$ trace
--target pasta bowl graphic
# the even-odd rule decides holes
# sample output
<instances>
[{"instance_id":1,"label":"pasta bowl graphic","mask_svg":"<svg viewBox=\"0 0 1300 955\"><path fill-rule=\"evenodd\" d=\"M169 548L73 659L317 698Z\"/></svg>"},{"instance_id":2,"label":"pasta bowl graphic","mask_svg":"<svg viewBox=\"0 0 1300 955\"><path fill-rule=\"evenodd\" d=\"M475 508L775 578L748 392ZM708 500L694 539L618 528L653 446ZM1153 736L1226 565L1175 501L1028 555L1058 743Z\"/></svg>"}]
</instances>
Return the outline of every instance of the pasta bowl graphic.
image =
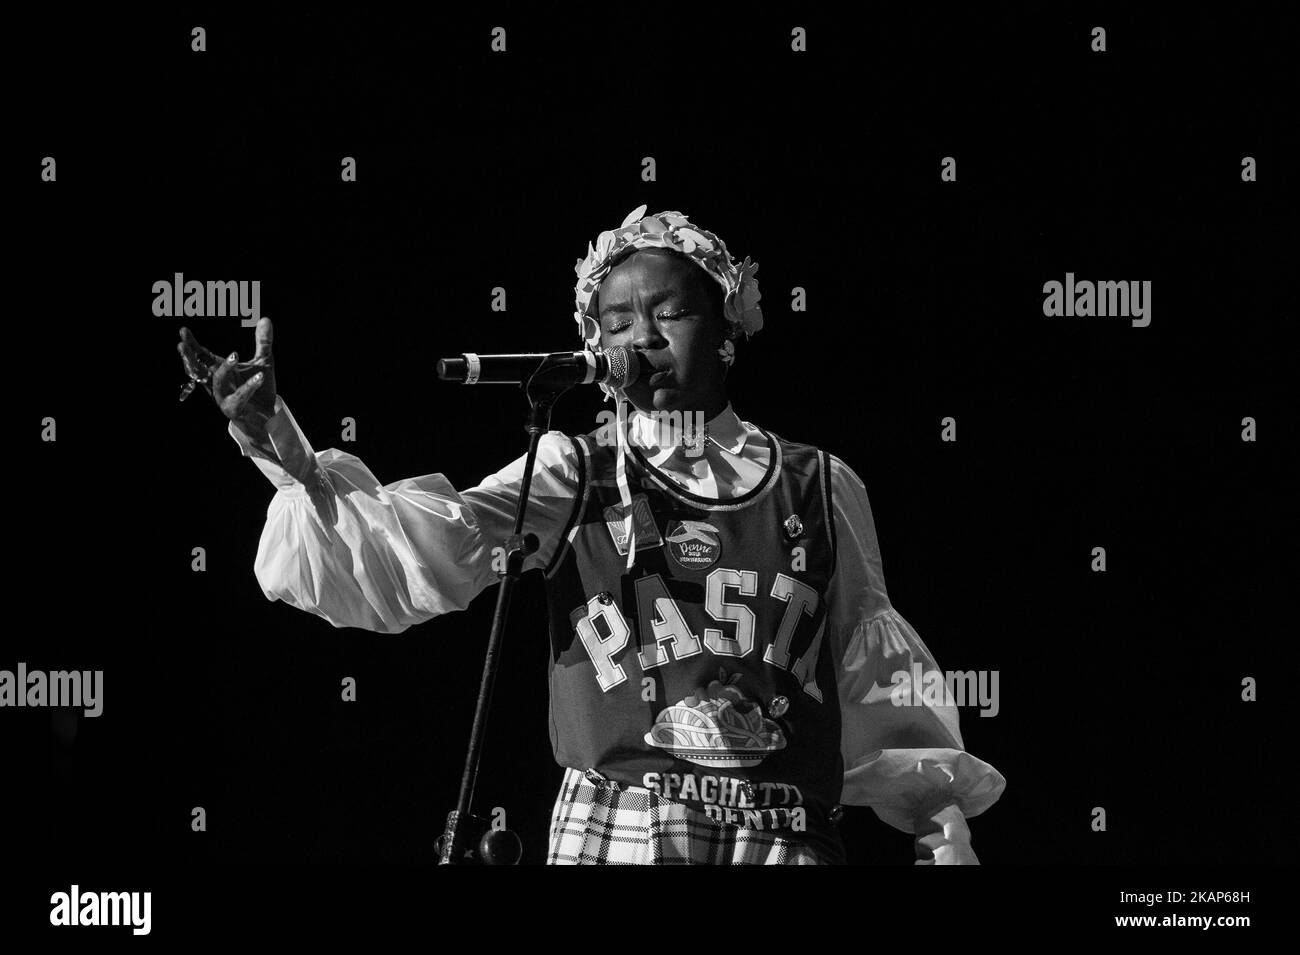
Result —
<instances>
[{"instance_id":1,"label":"pasta bowl graphic","mask_svg":"<svg viewBox=\"0 0 1300 955\"><path fill-rule=\"evenodd\" d=\"M675 704L666 707L659 713L653 726L643 737L647 744L665 750L677 758L697 764L725 768L754 766L770 754L786 747L786 738L777 724L766 718L758 704L746 698L735 684L741 674L736 674L729 683L723 680L716 680Z\"/></svg>"}]
</instances>

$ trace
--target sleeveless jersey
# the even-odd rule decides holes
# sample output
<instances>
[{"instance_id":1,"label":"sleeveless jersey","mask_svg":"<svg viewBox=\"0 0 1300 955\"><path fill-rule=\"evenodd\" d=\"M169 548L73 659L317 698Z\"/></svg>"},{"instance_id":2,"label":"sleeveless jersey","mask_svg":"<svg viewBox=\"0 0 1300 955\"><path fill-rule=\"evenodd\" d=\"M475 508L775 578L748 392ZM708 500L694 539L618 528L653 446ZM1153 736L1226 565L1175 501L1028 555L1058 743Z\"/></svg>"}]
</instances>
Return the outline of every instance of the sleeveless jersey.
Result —
<instances>
[{"instance_id":1,"label":"sleeveless jersey","mask_svg":"<svg viewBox=\"0 0 1300 955\"><path fill-rule=\"evenodd\" d=\"M834 823L843 780L840 709L831 653L823 653L827 591L836 558L826 453L764 432L771 454L765 478L746 494L723 501L690 494L632 448L626 467L635 525L636 563L627 571L627 543L615 471L617 448L597 442L594 433L576 436L580 489L564 538L545 571L550 618L550 732L555 758L561 766L596 771L621 784L639 786L698 810L718 822L768 831L811 845L828 862L843 862L843 850Z\"/></svg>"}]
</instances>

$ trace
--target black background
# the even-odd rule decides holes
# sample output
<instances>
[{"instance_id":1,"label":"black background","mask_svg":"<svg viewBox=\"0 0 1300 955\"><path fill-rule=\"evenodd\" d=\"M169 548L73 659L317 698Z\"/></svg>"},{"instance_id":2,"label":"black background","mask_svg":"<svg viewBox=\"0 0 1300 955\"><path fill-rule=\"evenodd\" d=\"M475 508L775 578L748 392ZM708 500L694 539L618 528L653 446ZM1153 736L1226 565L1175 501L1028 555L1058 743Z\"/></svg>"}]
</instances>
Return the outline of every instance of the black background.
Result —
<instances>
[{"instance_id":1,"label":"black background","mask_svg":"<svg viewBox=\"0 0 1300 955\"><path fill-rule=\"evenodd\" d=\"M384 483L437 471L466 488L523 452L523 397L509 389L463 389L435 380L434 360L457 352L574 349L573 260L636 205L680 210L759 263L766 327L740 350L729 384L740 417L839 455L865 479L875 513L890 596L947 669L1000 670L1001 711L993 720L962 712L966 747L1006 774L1005 796L970 825L981 861L994 864L1270 863L1296 848L1289 812L1294 663L1294 258L1283 251L1294 217L1283 70L1290 53L1275 11L1016 6L897 19L811 11L694 13L674 4L666 12L519 14L494 7L434 18L270 11L246 20L205 10L95 20L48 15L15 22L10 39L31 66L14 81L9 180L14 194L11 340L22 356L20 451L9 461L13 601L21 610L0 667L104 669L105 711L58 744L47 711L5 711L23 747L12 832L56 858L93 867L124 859L148 872L228 862L429 861L458 783L493 597L395 636L342 629L263 597L251 569L272 488L225 434L224 421L201 392L181 405L177 329L186 322L211 349L251 356L253 334L235 319L154 318L151 285L160 278L261 279L263 312L274 319L279 387L314 446L356 453ZM560 774L547 740L542 581L532 574L518 592L476 805L504 807L533 864L541 859ZM1042 284L1076 278L1152 281L1152 322L1042 316ZM850 809L843 825L852 862L907 865L913 844L866 809ZM589 431L602 404L595 389L565 397L552 426ZM793 25L808 28L808 54L789 52ZM490 52L492 26L508 27L508 54ZM39 442L37 420L56 417L58 442ZM38 181L44 155L57 157L58 183ZM789 312L792 287L807 288L808 313ZM358 182L340 182L341 157L357 157ZM941 157L957 157L958 182L940 182ZM207 53L190 51L191 26L207 27ZM1092 26L1107 27L1108 52L1090 51ZM1240 181L1244 155L1258 160L1259 182ZM1108 572L1090 571L1092 547L1106 547ZM207 548L207 573L190 571L193 546ZM358 702L340 702L344 676L358 680ZM190 831L193 806L207 809L208 832ZM1258 420L1258 442L1240 440L1242 417ZM357 441L339 441L342 417L357 419ZM1245 676L1259 681L1259 702L1241 702ZM946 415L958 421L957 443L938 439ZM508 312L489 309L496 285L508 289ZM656 157L658 182L640 181L645 155ZM1094 806L1106 807L1108 831L1091 831Z\"/></svg>"}]
</instances>

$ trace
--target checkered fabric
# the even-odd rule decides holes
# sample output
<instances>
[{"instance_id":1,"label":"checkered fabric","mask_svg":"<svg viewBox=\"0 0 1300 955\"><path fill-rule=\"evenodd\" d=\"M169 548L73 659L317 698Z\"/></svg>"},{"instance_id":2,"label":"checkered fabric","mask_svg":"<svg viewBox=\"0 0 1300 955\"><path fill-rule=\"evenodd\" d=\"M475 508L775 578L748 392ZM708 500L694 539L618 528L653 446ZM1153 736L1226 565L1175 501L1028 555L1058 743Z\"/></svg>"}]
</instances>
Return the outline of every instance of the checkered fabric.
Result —
<instances>
[{"instance_id":1,"label":"checkered fabric","mask_svg":"<svg viewBox=\"0 0 1300 955\"><path fill-rule=\"evenodd\" d=\"M715 822L704 814L642 788L621 785L568 768L553 812L547 865L595 864L600 865L660 864L665 865L714 864L821 865L816 853L799 843L767 832Z\"/></svg>"}]
</instances>

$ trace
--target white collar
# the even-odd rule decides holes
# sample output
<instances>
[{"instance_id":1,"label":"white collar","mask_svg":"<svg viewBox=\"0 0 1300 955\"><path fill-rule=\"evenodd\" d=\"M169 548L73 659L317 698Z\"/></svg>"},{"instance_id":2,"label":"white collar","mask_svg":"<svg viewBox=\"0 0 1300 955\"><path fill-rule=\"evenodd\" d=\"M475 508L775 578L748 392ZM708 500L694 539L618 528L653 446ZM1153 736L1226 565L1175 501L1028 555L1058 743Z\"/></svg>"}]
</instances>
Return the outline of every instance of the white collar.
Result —
<instances>
[{"instance_id":1,"label":"white collar","mask_svg":"<svg viewBox=\"0 0 1300 955\"><path fill-rule=\"evenodd\" d=\"M692 415L685 416L665 413L654 415L634 409L629 421L629 441L642 450L647 460L656 466L665 461L679 449L683 436L698 428L697 419ZM729 401L724 409L704 424L706 440L722 450L734 455L740 454L748 439L748 428L736 414Z\"/></svg>"}]
</instances>

